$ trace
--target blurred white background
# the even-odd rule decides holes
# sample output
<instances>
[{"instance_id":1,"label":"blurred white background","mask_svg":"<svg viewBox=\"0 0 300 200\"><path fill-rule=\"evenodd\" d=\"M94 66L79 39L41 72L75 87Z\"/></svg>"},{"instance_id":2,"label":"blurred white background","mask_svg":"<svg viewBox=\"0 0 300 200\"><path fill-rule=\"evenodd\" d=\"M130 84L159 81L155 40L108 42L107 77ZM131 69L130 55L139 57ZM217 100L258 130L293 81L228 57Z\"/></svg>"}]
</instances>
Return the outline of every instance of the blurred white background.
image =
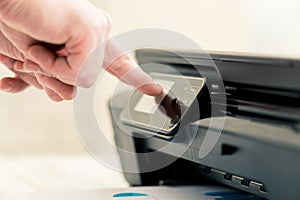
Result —
<instances>
[{"instance_id":1,"label":"blurred white background","mask_svg":"<svg viewBox=\"0 0 300 200\"><path fill-rule=\"evenodd\" d=\"M44 191L62 189L79 189L109 187L123 187L127 184L122 178L121 174L106 168L89 156L81 145L76 132L73 119L72 102L53 103L41 92L32 88L20 94L14 95L0 94L0 191L4 192L15 191ZM111 14L113 21L113 35L139 28L151 27L168 29L180 32L193 39L206 50L217 50L251 52L287 56L300 57L300 38L300 1L294 0L229 0L225 1L215 0L188 0L184 1L164 0L92 0L95 4ZM117 80L108 75L105 79L107 84L99 92L101 101L96 103L99 121L106 122L104 129L112 135L106 102L110 95ZM0 77L10 74L0 66Z\"/></svg>"}]
</instances>

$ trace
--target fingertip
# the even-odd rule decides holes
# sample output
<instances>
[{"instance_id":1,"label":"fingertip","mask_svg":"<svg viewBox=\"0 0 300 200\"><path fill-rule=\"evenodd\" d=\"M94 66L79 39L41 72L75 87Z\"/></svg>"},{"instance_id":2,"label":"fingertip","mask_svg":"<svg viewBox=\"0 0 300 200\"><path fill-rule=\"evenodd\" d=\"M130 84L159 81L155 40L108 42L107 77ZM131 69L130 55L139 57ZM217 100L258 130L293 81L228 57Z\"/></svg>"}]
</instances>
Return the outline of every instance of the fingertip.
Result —
<instances>
[{"instance_id":1,"label":"fingertip","mask_svg":"<svg viewBox=\"0 0 300 200\"><path fill-rule=\"evenodd\" d=\"M57 93L50 89L45 87L44 89L47 95L51 100L55 102L59 102L63 101L63 98L58 95Z\"/></svg>"},{"instance_id":2,"label":"fingertip","mask_svg":"<svg viewBox=\"0 0 300 200\"><path fill-rule=\"evenodd\" d=\"M16 71L20 72L24 72L24 67L22 62L18 61L16 61L13 66L13 69Z\"/></svg>"},{"instance_id":3,"label":"fingertip","mask_svg":"<svg viewBox=\"0 0 300 200\"><path fill-rule=\"evenodd\" d=\"M147 84L142 86L138 88L138 90L145 94L152 96L158 96L162 94L163 93L163 89L160 85L153 83L149 83L151 84Z\"/></svg>"},{"instance_id":4,"label":"fingertip","mask_svg":"<svg viewBox=\"0 0 300 200\"><path fill-rule=\"evenodd\" d=\"M8 93L12 91L14 87L14 85L12 81L9 81L5 79L1 79L3 80L0 80L0 90L4 92L8 92Z\"/></svg>"},{"instance_id":5,"label":"fingertip","mask_svg":"<svg viewBox=\"0 0 300 200\"><path fill-rule=\"evenodd\" d=\"M14 65L15 60L7 57L5 56L3 57L2 57L0 62L4 65L9 69L12 69Z\"/></svg>"},{"instance_id":6,"label":"fingertip","mask_svg":"<svg viewBox=\"0 0 300 200\"><path fill-rule=\"evenodd\" d=\"M63 100L60 96L56 94L52 94L50 97L50 99L54 101L55 102L62 102Z\"/></svg>"},{"instance_id":7,"label":"fingertip","mask_svg":"<svg viewBox=\"0 0 300 200\"><path fill-rule=\"evenodd\" d=\"M21 80L17 78L10 78L6 77L8 78L3 78L0 82L0 90L4 92L11 93L16 93L20 92L24 90L28 87L28 84Z\"/></svg>"},{"instance_id":8,"label":"fingertip","mask_svg":"<svg viewBox=\"0 0 300 200\"><path fill-rule=\"evenodd\" d=\"M76 95L76 91L75 86L72 90L71 89L69 93L68 91L62 94L62 98L67 101L73 100L74 99Z\"/></svg>"},{"instance_id":9,"label":"fingertip","mask_svg":"<svg viewBox=\"0 0 300 200\"><path fill-rule=\"evenodd\" d=\"M68 100L68 101L72 100L76 97L77 93L77 88L75 87L73 87L70 94L65 97L64 100Z\"/></svg>"},{"instance_id":10,"label":"fingertip","mask_svg":"<svg viewBox=\"0 0 300 200\"><path fill-rule=\"evenodd\" d=\"M57 95L53 95L49 98L53 101L56 102L62 102L63 100L64 99L60 98L61 97Z\"/></svg>"},{"instance_id":11,"label":"fingertip","mask_svg":"<svg viewBox=\"0 0 300 200\"><path fill-rule=\"evenodd\" d=\"M4 60L8 59L8 57L2 54L0 54L0 62L4 61Z\"/></svg>"}]
</instances>

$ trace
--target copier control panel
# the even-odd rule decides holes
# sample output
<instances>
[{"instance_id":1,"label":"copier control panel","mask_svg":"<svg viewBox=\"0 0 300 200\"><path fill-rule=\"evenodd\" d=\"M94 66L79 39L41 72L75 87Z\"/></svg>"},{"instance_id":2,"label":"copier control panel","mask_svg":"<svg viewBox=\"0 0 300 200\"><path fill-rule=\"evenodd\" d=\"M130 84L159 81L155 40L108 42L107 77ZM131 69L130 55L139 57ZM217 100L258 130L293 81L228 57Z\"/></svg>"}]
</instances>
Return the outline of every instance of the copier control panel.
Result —
<instances>
[{"instance_id":1,"label":"copier control panel","mask_svg":"<svg viewBox=\"0 0 300 200\"><path fill-rule=\"evenodd\" d=\"M133 92L130 96L128 104L121 114L121 120L127 125L133 126L154 132L166 135L173 135L180 124L182 118L186 116L191 106L197 99L197 97L201 92L205 84L205 78L199 77L183 76L167 74L153 73L149 75L154 79L154 81L162 86L164 91L161 95L153 97L143 94L137 90Z\"/></svg>"}]
</instances>

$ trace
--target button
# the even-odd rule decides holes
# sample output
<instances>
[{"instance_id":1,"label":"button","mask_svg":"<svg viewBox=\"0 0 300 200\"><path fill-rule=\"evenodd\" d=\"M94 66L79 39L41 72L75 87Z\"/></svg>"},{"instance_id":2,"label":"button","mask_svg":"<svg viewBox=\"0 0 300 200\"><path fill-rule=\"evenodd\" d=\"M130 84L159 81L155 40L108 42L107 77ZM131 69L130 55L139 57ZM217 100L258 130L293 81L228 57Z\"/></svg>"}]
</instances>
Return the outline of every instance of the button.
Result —
<instances>
[{"instance_id":1,"label":"button","mask_svg":"<svg viewBox=\"0 0 300 200\"><path fill-rule=\"evenodd\" d=\"M184 92L187 94L195 95L197 91L197 87L186 86L185 88L184 86Z\"/></svg>"},{"instance_id":2,"label":"button","mask_svg":"<svg viewBox=\"0 0 300 200\"><path fill-rule=\"evenodd\" d=\"M170 128L177 124L179 122L180 118L180 117L181 116L177 115L172 119L171 118L170 124L171 122Z\"/></svg>"}]
</instances>

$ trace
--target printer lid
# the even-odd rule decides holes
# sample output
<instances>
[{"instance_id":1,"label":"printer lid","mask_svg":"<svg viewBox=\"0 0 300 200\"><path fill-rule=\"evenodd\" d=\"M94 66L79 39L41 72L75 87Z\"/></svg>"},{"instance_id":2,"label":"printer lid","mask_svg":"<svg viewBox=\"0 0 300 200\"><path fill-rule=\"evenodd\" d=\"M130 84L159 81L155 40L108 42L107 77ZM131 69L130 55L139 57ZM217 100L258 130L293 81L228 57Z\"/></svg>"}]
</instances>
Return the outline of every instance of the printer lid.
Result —
<instances>
[{"instance_id":1,"label":"printer lid","mask_svg":"<svg viewBox=\"0 0 300 200\"><path fill-rule=\"evenodd\" d=\"M275 89L284 90L285 92L289 91L300 92L300 81L299 77L300 73L300 59L295 58L279 57L268 55L264 55L244 53L214 52L202 53L204 52L169 51L154 49L143 49L136 51L136 57L139 63L139 64L150 63L160 63L181 65L187 67L191 64L200 67L206 64L207 59L213 60L215 63L224 81L236 83L253 85L270 89Z\"/></svg>"}]
</instances>

